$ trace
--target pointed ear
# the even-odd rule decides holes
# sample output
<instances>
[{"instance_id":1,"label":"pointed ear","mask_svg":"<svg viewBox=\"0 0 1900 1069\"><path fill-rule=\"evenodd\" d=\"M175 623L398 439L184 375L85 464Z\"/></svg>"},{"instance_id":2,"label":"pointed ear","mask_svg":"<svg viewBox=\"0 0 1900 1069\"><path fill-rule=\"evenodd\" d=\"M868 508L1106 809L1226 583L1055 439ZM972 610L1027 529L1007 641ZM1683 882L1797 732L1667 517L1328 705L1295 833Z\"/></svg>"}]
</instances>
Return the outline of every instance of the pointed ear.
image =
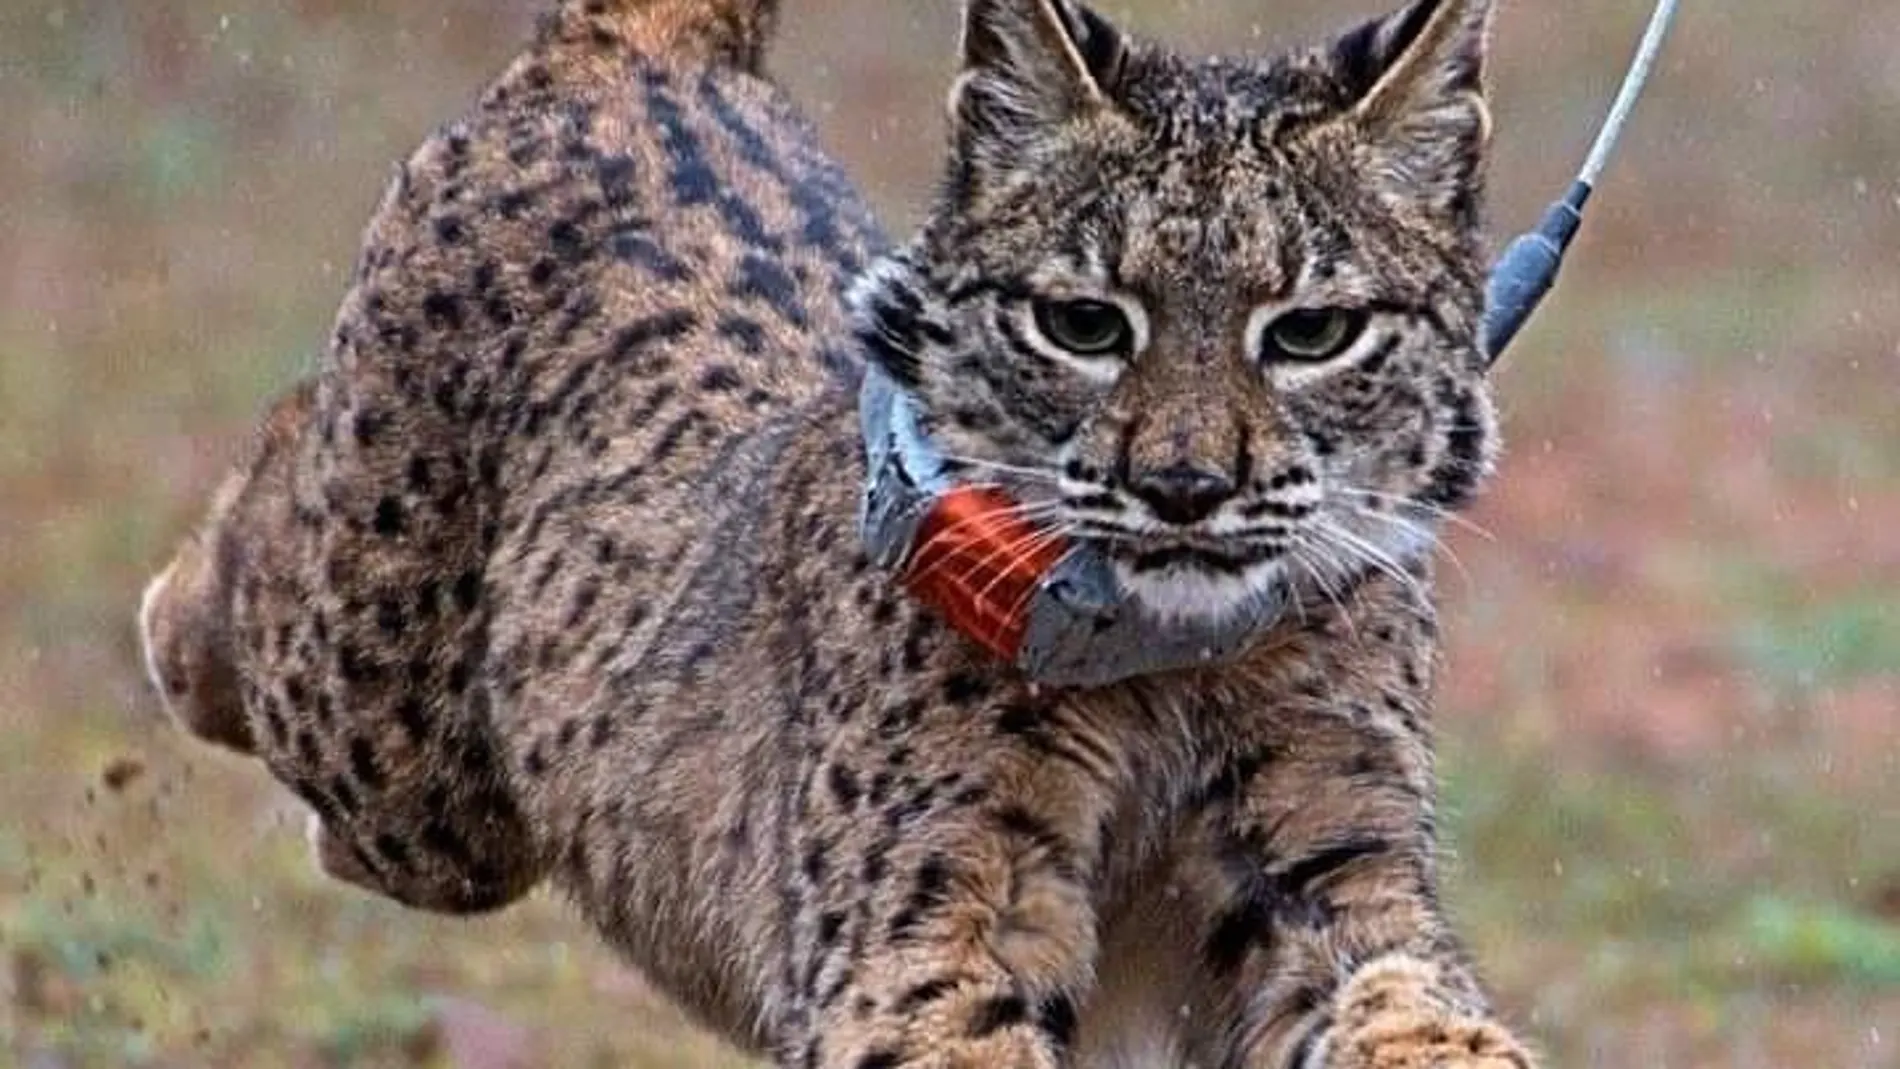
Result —
<instances>
[{"instance_id":1,"label":"pointed ear","mask_svg":"<svg viewBox=\"0 0 1900 1069\"><path fill-rule=\"evenodd\" d=\"M1354 99L1350 114L1377 172L1429 203L1457 202L1472 194L1490 144L1491 118L1486 98L1485 67L1493 5L1492 0L1415 0L1409 7L1387 18L1368 23L1337 41L1333 50L1334 66Z\"/></svg>"},{"instance_id":2,"label":"pointed ear","mask_svg":"<svg viewBox=\"0 0 1900 1069\"><path fill-rule=\"evenodd\" d=\"M1108 107L1126 54L1126 39L1109 22L1074 0L966 0L961 49L961 69L951 91L949 107L958 138L990 136L1013 140Z\"/></svg>"}]
</instances>

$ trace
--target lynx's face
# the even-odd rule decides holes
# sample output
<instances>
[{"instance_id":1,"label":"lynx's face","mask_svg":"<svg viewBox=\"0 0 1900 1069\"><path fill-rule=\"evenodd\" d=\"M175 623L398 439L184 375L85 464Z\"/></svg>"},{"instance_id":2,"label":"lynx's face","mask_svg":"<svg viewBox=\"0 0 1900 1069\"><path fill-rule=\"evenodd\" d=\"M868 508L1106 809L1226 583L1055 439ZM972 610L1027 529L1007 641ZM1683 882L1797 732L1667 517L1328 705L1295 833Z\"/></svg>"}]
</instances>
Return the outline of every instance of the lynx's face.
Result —
<instances>
[{"instance_id":1,"label":"lynx's face","mask_svg":"<svg viewBox=\"0 0 1900 1069\"><path fill-rule=\"evenodd\" d=\"M1068 0L994 0L969 4L962 74L951 97L955 146L943 198L918 240L886 261L856 296L871 354L921 398L934 436L970 480L1007 486L1041 528L1099 545L1134 595L1163 617L1226 615L1275 585L1290 584L1302 599L1338 597L1369 570L1402 571L1432 546L1437 520L1468 501L1495 455L1495 418L1475 340L1482 299L1477 220L1488 121L1479 86L1488 3L1431 0L1350 33L1328 47L1269 61L1189 60L1139 45Z\"/></svg>"}]
</instances>

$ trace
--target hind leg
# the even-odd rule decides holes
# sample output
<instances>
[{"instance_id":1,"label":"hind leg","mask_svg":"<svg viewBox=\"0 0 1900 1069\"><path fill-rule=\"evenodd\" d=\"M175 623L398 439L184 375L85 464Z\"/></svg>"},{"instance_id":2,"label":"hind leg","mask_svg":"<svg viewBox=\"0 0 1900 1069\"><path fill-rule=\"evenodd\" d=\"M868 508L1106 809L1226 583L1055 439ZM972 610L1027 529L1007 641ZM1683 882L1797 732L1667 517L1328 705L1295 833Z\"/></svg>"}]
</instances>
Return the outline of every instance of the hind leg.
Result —
<instances>
[{"instance_id":1,"label":"hind leg","mask_svg":"<svg viewBox=\"0 0 1900 1069\"><path fill-rule=\"evenodd\" d=\"M413 906L450 913L495 909L527 892L543 873L532 839L495 761L480 693L468 679L477 622L463 615L379 633L377 619L389 623L393 595L373 582L374 569L344 566L369 555L361 542L373 533L310 523L311 507L299 501L298 467L324 446L317 429L318 391L308 383L274 405L246 457L221 486L205 523L147 589L138 618L148 669L170 716L194 736L257 757L319 814L317 862L330 875ZM432 605L455 598L453 584L436 584ZM348 609L369 605L369 626ZM415 592L400 610L417 613Z\"/></svg>"}]
</instances>

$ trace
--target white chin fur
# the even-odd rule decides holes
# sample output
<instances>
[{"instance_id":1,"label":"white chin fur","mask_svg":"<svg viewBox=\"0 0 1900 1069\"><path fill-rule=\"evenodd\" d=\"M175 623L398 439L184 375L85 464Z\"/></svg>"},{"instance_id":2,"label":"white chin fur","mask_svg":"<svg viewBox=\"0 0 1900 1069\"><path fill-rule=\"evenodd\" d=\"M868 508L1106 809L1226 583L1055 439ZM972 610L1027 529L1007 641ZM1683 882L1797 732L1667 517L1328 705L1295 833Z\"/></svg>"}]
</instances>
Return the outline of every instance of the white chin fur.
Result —
<instances>
[{"instance_id":1,"label":"white chin fur","mask_svg":"<svg viewBox=\"0 0 1900 1069\"><path fill-rule=\"evenodd\" d=\"M1284 559L1264 562L1236 574L1220 574L1187 568L1135 575L1118 561L1115 572L1124 590L1161 622L1221 622L1236 615L1283 583L1293 582L1297 599L1328 600L1346 577L1371 567L1373 556L1401 569L1430 554L1436 545L1435 531L1428 521L1416 520L1407 524L1366 520L1342 525L1358 541L1358 549L1331 545L1328 561L1315 561L1313 548L1302 551L1309 564L1290 573Z\"/></svg>"},{"instance_id":2,"label":"white chin fur","mask_svg":"<svg viewBox=\"0 0 1900 1069\"><path fill-rule=\"evenodd\" d=\"M1248 568L1237 574L1222 574L1179 568L1157 573L1132 574L1123 564L1116 563L1117 578L1127 592L1150 614L1164 624L1191 621L1221 622L1249 607L1283 580L1284 568L1280 561L1267 561Z\"/></svg>"}]
</instances>

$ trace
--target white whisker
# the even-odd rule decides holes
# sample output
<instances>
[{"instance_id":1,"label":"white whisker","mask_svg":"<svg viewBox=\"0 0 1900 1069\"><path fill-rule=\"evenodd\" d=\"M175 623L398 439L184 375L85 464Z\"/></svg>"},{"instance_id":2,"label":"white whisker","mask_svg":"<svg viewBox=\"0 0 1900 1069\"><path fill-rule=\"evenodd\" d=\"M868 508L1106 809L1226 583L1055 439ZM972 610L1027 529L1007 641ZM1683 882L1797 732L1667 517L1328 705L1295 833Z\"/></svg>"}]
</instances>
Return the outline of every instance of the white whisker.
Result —
<instances>
[{"instance_id":1,"label":"white whisker","mask_svg":"<svg viewBox=\"0 0 1900 1069\"><path fill-rule=\"evenodd\" d=\"M1015 618L1024 611L1040 590L1040 584L1029 584L1009 611L1009 618ZM1050 567L1049 572L1051 573L1060 568L1073 556L1080 550L1080 546L1071 544Z\"/></svg>"},{"instance_id":2,"label":"white whisker","mask_svg":"<svg viewBox=\"0 0 1900 1069\"><path fill-rule=\"evenodd\" d=\"M1065 524L1053 528L1037 529L1027 535L994 550L979 564L973 565L966 578L972 577L975 573L996 563L1001 559L1019 554L1026 556L1031 555L1069 535L1071 528ZM997 574L978 594L978 601L987 598L1011 573L1005 569L998 569Z\"/></svg>"},{"instance_id":3,"label":"white whisker","mask_svg":"<svg viewBox=\"0 0 1900 1069\"><path fill-rule=\"evenodd\" d=\"M1385 523L1412 537L1435 552L1442 553L1460 575L1468 592L1476 586L1469 570L1458 555L1436 532L1425 526L1395 514L1381 512L1355 505L1351 507L1353 515Z\"/></svg>"},{"instance_id":4,"label":"white whisker","mask_svg":"<svg viewBox=\"0 0 1900 1069\"><path fill-rule=\"evenodd\" d=\"M1421 580L1402 564L1381 548L1347 528L1334 523L1330 519L1321 518L1316 523L1316 528L1335 541L1345 550L1380 572L1384 573L1422 601L1429 601L1429 594Z\"/></svg>"},{"instance_id":5,"label":"white whisker","mask_svg":"<svg viewBox=\"0 0 1900 1069\"><path fill-rule=\"evenodd\" d=\"M914 563L942 544L953 541L956 535L976 523L1005 518L1015 519L1032 524L1047 518L1057 509L1050 502L1026 506L1018 505L1007 509L968 516L936 532L922 544L914 547L909 554ZM920 581L935 574L936 570L957 559L955 554L947 554L931 564L925 571L913 577L913 581Z\"/></svg>"},{"instance_id":6,"label":"white whisker","mask_svg":"<svg viewBox=\"0 0 1900 1069\"><path fill-rule=\"evenodd\" d=\"M1300 564L1326 599L1337 611L1356 640L1357 634L1351 612L1346 607L1341 589L1333 585L1334 580L1326 574L1331 570L1340 570L1338 563L1324 553L1325 545L1303 538L1297 537L1288 544L1289 556ZM1337 580L1342 583L1346 580L1341 575ZM1301 550L1313 550L1310 555Z\"/></svg>"},{"instance_id":7,"label":"white whisker","mask_svg":"<svg viewBox=\"0 0 1900 1069\"><path fill-rule=\"evenodd\" d=\"M1298 544L1288 544L1283 551L1289 569L1297 569L1301 573L1308 573L1309 569L1300 553ZM1308 620L1305 610L1304 599L1300 598L1296 583L1289 579L1289 598L1302 627L1307 626Z\"/></svg>"},{"instance_id":8,"label":"white whisker","mask_svg":"<svg viewBox=\"0 0 1900 1069\"><path fill-rule=\"evenodd\" d=\"M1373 501L1381 501L1417 510L1465 529L1489 541L1496 541L1495 534L1458 513L1433 504L1416 500L1410 497L1362 488L1346 486L1337 491L1349 497L1358 497Z\"/></svg>"},{"instance_id":9,"label":"white whisker","mask_svg":"<svg viewBox=\"0 0 1900 1069\"><path fill-rule=\"evenodd\" d=\"M901 515L901 519L908 520L928 511L939 503L940 497L927 495L920 497L908 506ZM1003 490L1002 484L991 481L981 481L961 484L958 488L980 490Z\"/></svg>"},{"instance_id":10,"label":"white whisker","mask_svg":"<svg viewBox=\"0 0 1900 1069\"><path fill-rule=\"evenodd\" d=\"M1060 479L1058 473L1045 469L1027 467L956 454L944 453L942 458L951 464L987 471L991 471L1054 483Z\"/></svg>"}]
</instances>

